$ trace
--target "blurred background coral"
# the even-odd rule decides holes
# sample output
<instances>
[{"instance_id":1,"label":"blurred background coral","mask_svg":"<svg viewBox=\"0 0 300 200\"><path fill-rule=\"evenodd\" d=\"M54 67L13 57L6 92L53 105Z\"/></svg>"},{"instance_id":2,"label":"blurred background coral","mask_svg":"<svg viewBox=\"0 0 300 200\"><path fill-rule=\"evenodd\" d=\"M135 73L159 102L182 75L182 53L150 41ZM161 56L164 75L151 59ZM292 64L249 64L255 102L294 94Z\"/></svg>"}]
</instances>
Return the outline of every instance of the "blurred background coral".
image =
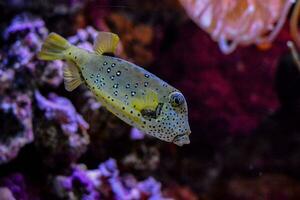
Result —
<instances>
[{"instance_id":1,"label":"blurred background coral","mask_svg":"<svg viewBox=\"0 0 300 200\"><path fill-rule=\"evenodd\" d=\"M300 199L300 71L294 56L290 52L287 43L291 39L299 47L298 30L298 11L292 0L241 1L229 0L42 0L0 0L1 15L0 24L0 200L78 199L91 200L103 199L132 200L136 199L221 200L279 200ZM127 125L101 106L86 87L82 86L70 93L64 89L62 73L65 63L61 61L47 62L38 60L36 56L48 32L56 32L67 38L71 43L90 50L98 30L114 32L120 36L121 44L116 56L126 59L145 68L182 91L188 101L191 130L191 144L181 147L150 137Z\"/></svg>"}]
</instances>

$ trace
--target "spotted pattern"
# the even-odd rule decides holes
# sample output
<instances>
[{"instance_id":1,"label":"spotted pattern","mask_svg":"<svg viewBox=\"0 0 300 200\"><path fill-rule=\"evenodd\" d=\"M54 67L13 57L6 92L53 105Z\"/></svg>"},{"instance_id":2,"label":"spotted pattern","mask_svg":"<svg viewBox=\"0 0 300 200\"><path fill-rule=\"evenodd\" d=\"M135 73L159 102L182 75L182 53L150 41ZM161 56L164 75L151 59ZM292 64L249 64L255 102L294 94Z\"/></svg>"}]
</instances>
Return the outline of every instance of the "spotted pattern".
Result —
<instances>
[{"instance_id":1,"label":"spotted pattern","mask_svg":"<svg viewBox=\"0 0 300 200\"><path fill-rule=\"evenodd\" d=\"M85 83L93 92L106 108L124 121L133 126L148 134L168 142L172 142L177 136L190 134L190 130L188 122L187 105L183 95L177 90L154 75L139 67L129 62L118 58L90 53L88 59L82 63L77 63L81 70L82 76ZM157 94L158 104L154 107L148 108L146 104L144 109L132 104L137 100L142 100L148 96L150 92ZM177 95L170 95L175 92ZM81 54L77 54L78 59Z\"/></svg>"}]
</instances>

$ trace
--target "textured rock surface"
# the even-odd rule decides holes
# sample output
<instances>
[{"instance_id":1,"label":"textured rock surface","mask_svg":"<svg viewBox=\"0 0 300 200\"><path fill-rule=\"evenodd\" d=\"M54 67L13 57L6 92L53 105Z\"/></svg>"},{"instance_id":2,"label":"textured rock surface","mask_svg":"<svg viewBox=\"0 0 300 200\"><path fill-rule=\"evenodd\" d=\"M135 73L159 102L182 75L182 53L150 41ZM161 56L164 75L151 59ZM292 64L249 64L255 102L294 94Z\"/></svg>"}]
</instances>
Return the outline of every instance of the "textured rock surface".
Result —
<instances>
[{"instance_id":1,"label":"textured rock surface","mask_svg":"<svg viewBox=\"0 0 300 200\"><path fill-rule=\"evenodd\" d=\"M15 93L8 96L9 95L0 98L0 121L1 119L0 128L0 164L6 163L17 156L21 148L25 145L33 141L32 119L32 115L31 100L27 94Z\"/></svg>"},{"instance_id":2,"label":"textured rock surface","mask_svg":"<svg viewBox=\"0 0 300 200\"><path fill-rule=\"evenodd\" d=\"M116 199L120 200L131 199L164 199L161 192L161 184L151 177L143 181L138 182L132 175L120 176L118 168L114 159L110 159L99 165L98 169L91 170L87 170L84 165L75 166L70 176L56 176L53 181L53 192L58 198L63 199Z\"/></svg>"},{"instance_id":3,"label":"textured rock surface","mask_svg":"<svg viewBox=\"0 0 300 200\"><path fill-rule=\"evenodd\" d=\"M35 140L36 145L49 167L56 167L61 165L64 166L71 163L76 162L79 157L85 152L89 143L89 138L87 134L88 125L82 117L76 111L71 102L67 99L51 93L47 99L37 92L35 94L37 105L34 122Z\"/></svg>"}]
</instances>

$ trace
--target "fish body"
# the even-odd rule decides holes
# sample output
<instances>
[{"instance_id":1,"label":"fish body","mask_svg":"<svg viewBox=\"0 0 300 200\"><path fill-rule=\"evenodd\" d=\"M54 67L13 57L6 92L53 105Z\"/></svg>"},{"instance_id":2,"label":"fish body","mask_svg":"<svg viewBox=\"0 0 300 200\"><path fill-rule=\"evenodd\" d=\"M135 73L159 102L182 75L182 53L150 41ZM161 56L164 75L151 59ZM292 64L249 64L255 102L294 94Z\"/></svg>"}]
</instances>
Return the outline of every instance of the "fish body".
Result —
<instances>
[{"instance_id":1,"label":"fish body","mask_svg":"<svg viewBox=\"0 0 300 200\"><path fill-rule=\"evenodd\" d=\"M90 52L72 45L56 34L52 33L45 42L39 55L40 58L45 60L62 59L68 61L68 67L64 70L65 86L70 92L83 82L91 90L104 107L128 124L137 128L143 132L168 142L172 142L180 146L190 143L188 135L191 133L188 121L188 113L186 100L180 91L170 85L153 74L138 66L125 60L111 56L103 55L103 53L113 53L116 47L118 38L115 34L101 32L97 38L95 44L95 52ZM52 50L53 46L57 51Z\"/></svg>"}]
</instances>

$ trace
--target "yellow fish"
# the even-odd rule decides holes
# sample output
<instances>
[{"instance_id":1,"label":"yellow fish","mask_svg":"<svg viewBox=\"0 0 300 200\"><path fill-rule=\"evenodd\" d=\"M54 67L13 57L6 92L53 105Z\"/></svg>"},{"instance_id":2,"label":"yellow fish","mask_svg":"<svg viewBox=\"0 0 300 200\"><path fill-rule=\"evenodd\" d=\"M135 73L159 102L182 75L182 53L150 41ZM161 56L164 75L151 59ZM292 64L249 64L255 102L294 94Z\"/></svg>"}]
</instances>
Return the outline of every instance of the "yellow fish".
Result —
<instances>
[{"instance_id":1,"label":"yellow fish","mask_svg":"<svg viewBox=\"0 0 300 200\"><path fill-rule=\"evenodd\" d=\"M142 68L125 60L107 55L115 52L120 38L115 34L107 32L99 32L94 44L94 52L90 52L70 44L67 40L55 33L51 33L46 39L38 56L40 60L66 60L68 65L64 70L64 83L67 91L71 91L83 83L90 89L101 103L111 112L130 125L135 127L145 133L153 136L167 142L172 142L180 146L190 143L189 134L191 133L188 121L188 111L186 101L182 93L154 75Z\"/></svg>"}]
</instances>

